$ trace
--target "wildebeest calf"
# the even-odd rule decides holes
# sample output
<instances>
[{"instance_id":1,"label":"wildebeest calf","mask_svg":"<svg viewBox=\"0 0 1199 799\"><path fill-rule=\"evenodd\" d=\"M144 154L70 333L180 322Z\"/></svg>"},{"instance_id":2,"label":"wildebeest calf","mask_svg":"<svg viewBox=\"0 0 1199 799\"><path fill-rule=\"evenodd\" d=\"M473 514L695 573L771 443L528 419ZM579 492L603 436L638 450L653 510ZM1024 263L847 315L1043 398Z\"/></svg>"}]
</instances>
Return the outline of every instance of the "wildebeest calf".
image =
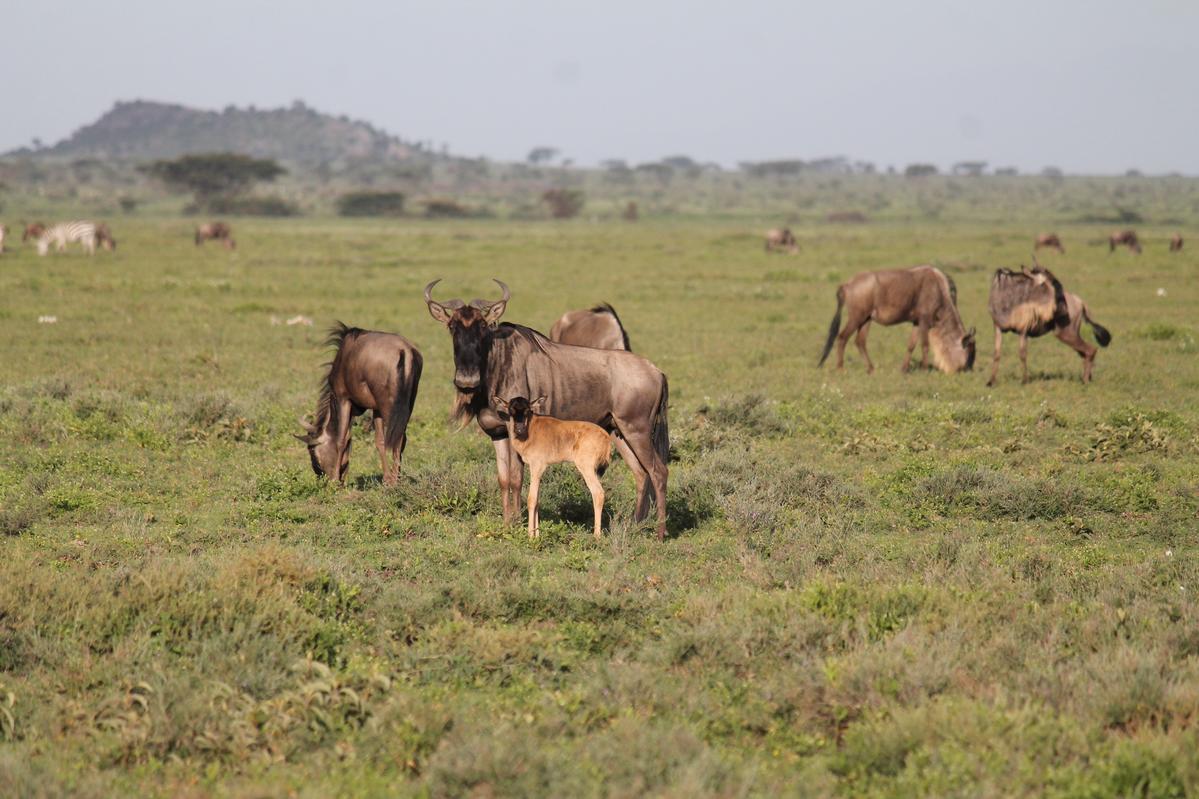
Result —
<instances>
[{"instance_id":1,"label":"wildebeest calf","mask_svg":"<svg viewBox=\"0 0 1199 799\"><path fill-rule=\"evenodd\" d=\"M220 220L199 225L196 229L194 238L196 247L209 240L220 241L226 249L231 250L236 249L236 243L232 236L231 227Z\"/></svg>"},{"instance_id":2,"label":"wildebeest calf","mask_svg":"<svg viewBox=\"0 0 1199 799\"><path fill-rule=\"evenodd\" d=\"M772 229L767 232L765 240L765 252L785 252L789 254L796 254L799 248L796 239L788 227L781 229Z\"/></svg>"},{"instance_id":3,"label":"wildebeest calf","mask_svg":"<svg viewBox=\"0 0 1199 799\"><path fill-rule=\"evenodd\" d=\"M1059 253L1064 254L1064 248L1059 237L1056 233L1042 233L1035 238L1034 251L1044 248L1049 248L1056 249Z\"/></svg>"},{"instance_id":4,"label":"wildebeest calf","mask_svg":"<svg viewBox=\"0 0 1199 799\"><path fill-rule=\"evenodd\" d=\"M1175 233L1171 238L1169 245L1169 251L1172 253L1182 251L1184 242L1182 235L1179 233Z\"/></svg>"},{"instance_id":5,"label":"wildebeest calf","mask_svg":"<svg viewBox=\"0 0 1199 799\"><path fill-rule=\"evenodd\" d=\"M1142 247L1137 236L1136 232L1130 229L1113 232L1109 237L1109 254L1114 251L1119 246L1125 246L1129 249L1138 254L1142 253Z\"/></svg>"},{"instance_id":6,"label":"wildebeest calf","mask_svg":"<svg viewBox=\"0 0 1199 799\"><path fill-rule=\"evenodd\" d=\"M590 490L593 501L595 539L601 538L601 520L604 501L604 491L600 480L610 460L611 445L608 433L602 428L590 422L566 421L540 415L547 398L541 397L531 402L521 396L506 401L494 396L492 402L500 418L507 427L511 445L530 468L530 484L527 503L529 538L539 538L539 486L543 472L549 465L569 461L575 465Z\"/></svg>"},{"instance_id":7,"label":"wildebeest calf","mask_svg":"<svg viewBox=\"0 0 1199 799\"><path fill-rule=\"evenodd\" d=\"M44 233L47 227L43 222L34 222L25 224L22 234L22 243L26 243L31 239L35 241Z\"/></svg>"},{"instance_id":8,"label":"wildebeest calf","mask_svg":"<svg viewBox=\"0 0 1199 799\"><path fill-rule=\"evenodd\" d=\"M331 330L327 344L336 347L336 353L323 382L314 425L301 421L308 433L295 436L307 445L313 470L319 476L329 476L343 482L348 468L353 418L372 410L376 445L381 460L384 484L391 485L397 482L402 454L407 442L406 430L416 399L423 363L419 350L403 336L348 327L340 322ZM388 451L392 454L390 468L387 457Z\"/></svg>"},{"instance_id":9,"label":"wildebeest calf","mask_svg":"<svg viewBox=\"0 0 1199 799\"><path fill-rule=\"evenodd\" d=\"M992 371L987 385L993 386L997 378L1003 332L1014 332L1020 335L1020 355L1023 372L1022 381L1028 383L1027 340L1052 332L1063 342L1077 351L1084 361L1082 381L1089 382L1097 349L1081 337L1080 330L1083 319L1089 323L1100 346L1106 347L1112 341L1110 332L1089 317L1089 309L1079 296L1065 291L1059 280L1048 270L1037 264L1031 271L1022 268L1020 272L1003 269L996 271L990 290L989 305L995 328L995 340Z\"/></svg>"},{"instance_id":10,"label":"wildebeest calf","mask_svg":"<svg viewBox=\"0 0 1199 799\"><path fill-rule=\"evenodd\" d=\"M614 308L609 303L602 303L589 309L570 311L559 318L552 327L550 333L551 341L566 344L604 349L631 351L629 338Z\"/></svg>"},{"instance_id":11,"label":"wildebeest calf","mask_svg":"<svg viewBox=\"0 0 1199 799\"><path fill-rule=\"evenodd\" d=\"M916 326L911 335L902 369L907 372L917 340L922 344L922 366L926 365L931 341L934 364L942 371L949 373L972 369L975 355L974 329L966 332L956 306L956 287L944 273L928 264L910 268L860 273L837 289L837 309L818 365L827 359L835 341L837 345L837 368L843 368L844 350L849 338L856 332L856 346L866 362L868 374L874 368L866 349L866 335L872 320L886 326L910 322ZM840 327L843 307L848 312L845 328Z\"/></svg>"}]
</instances>

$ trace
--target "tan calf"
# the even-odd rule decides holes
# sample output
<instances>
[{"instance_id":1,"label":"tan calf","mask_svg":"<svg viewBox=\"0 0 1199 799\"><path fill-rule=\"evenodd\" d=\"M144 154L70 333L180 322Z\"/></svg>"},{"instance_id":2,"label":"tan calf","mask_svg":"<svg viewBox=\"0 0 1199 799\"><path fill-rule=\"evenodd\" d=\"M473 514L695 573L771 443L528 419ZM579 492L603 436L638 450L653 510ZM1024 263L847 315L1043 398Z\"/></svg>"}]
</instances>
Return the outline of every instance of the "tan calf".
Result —
<instances>
[{"instance_id":1,"label":"tan calf","mask_svg":"<svg viewBox=\"0 0 1199 799\"><path fill-rule=\"evenodd\" d=\"M493 396L494 407L508 429L510 442L520 457L530 467L530 485L528 497L528 526L530 539L539 537L539 486L542 474L549 465L569 461L579 470L592 495L594 512L594 536L601 539L601 519L605 493L599 479L609 463L611 446L608 433L591 422L567 421L538 415L545 403L545 396L530 402L522 396L506 401Z\"/></svg>"}]
</instances>

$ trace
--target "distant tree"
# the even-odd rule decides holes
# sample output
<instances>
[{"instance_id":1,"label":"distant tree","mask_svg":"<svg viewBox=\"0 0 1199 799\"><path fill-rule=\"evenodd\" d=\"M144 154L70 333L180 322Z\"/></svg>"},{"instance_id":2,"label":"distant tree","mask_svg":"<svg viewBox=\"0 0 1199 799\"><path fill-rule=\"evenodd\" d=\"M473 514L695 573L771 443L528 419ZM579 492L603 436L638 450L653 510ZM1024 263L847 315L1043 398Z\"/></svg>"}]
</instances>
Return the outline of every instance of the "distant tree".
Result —
<instances>
[{"instance_id":1,"label":"distant tree","mask_svg":"<svg viewBox=\"0 0 1199 799\"><path fill-rule=\"evenodd\" d=\"M158 160L141 169L176 190L190 192L194 195L198 207L207 208L218 198L228 199L241 195L257 182L273 180L280 175L285 174L286 170L274 161L267 159L257 159L233 153L213 153L207 154L186 155L172 160Z\"/></svg>"},{"instance_id":2,"label":"distant tree","mask_svg":"<svg viewBox=\"0 0 1199 799\"><path fill-rule=\"evenodd\" d=\"M1013 167L1003 167L995 169L995 175L1000 176L1017 176L1019 173L1017 168Z\"/></svg>"},{"instance_id":3,"label":"distant tree","mask_svg":"<svg viewBox=\"0 0 1199 799\"><path fill-rule=\"evenodd\" d=\"M539 146L533 148L528 154L526 158L527 162L531 164L536 165L549 162L555 159L561 151L557 148L546 146Z\"/></svg>"},{"instance_id":4,"label":"distant tree","mask_svg":"<svg viewBox=\"0 0 1199 799\"><path fill-rule=\"evenodd\" d=\"M403 193L391 191L360 191L344 194L338 198L337 203L338 211L341 216L399 216L403 214L405 197Z\"/></svg>"},{"instance_id":5,"label":"distant tree","mask_svg":"<svg viewBox=\"0 0 1199 799\"><path fill-rule=\"evenodd\" d=\"M742 162L738 165L742 171L752 177L791 177L799 175L804 171L806 164L801 160L777 160L775 161L753 162Z\"/></svg>"},{"instance_id":6,"label":"distant tree","mask_svg":"<svg viewBox=\"0 0 1199 799\"><path fill-rule=\"evenodd\" d=\"M1042 169L1041 174L1044 177L1055 179L1061 179L1063 176L1063 172L1061 169L1054 166L1047 166Z\"/></svg>"},{"instance_id":7,"label":"distant tree","mask_svg":"<svg viewBox=\"0 0 1199 799\"><path fill-rule=\"evenodd\" d=\"M579 190L560 188L546 190L542 196L542 201L548 204L552 216L557 219L573 218L581 211L585 203L585 194Z\"/></svg>"},{"instance_id":8,"label":"distant tree","mask_svg":"<svg viewBox=\"0 0 1199 799\"><path fill-rule=\"evenodd\" d=\"M674 174L674 170L669 165L659 162L652 162L640 164L634 169L638 172L652 175L664 183L671 180Z\"/></svg>"},{"instance_id":9,"label":"distant tree","mask_svg":"<svg viewBox=\"0 0 1199 799\"><path fill-rule=\"evenodd\" d=\"M1133 168L1127 170L1124 177L1134 178L1138 178L1143 177L1143 173L1138 169Z\"/></svg>"},{"instance_id":10,"label":"distant tree","mask_svg":"<svg viewBox=\"0 0 1199 799\"><path fill-rule=\"evenodd\" d=\"M928 163L914 163L908 165L905 169L904 174L908 177L924 177L938 174L938 170L936 166Z\"/></svg>"},{"instance_id":11,"label":"distant tree","mask_svg":"<svg viewBox=\"0 0 1199 799\"><path fill-rule=\"evenodd\" d=\"M608 159L601 161L600 166L606 170L611 171L627 171L629 168L626 161L622 159Z\"/></svg>"}]
</instances>

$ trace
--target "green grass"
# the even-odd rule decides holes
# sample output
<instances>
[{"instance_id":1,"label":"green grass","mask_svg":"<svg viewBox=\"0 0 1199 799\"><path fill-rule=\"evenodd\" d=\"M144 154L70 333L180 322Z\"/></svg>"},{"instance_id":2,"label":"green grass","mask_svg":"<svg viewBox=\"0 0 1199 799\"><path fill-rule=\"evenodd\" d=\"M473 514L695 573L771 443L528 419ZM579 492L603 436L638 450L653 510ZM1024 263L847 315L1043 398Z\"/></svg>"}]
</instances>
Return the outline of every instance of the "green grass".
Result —
<instances>
[{"instance_id":1,"label":"green grass","mask_svg":"<svg viewBox=\"0 0 1199 799\"><path fill-rule=\"evenodd\" d=\"M120 220L117 254L39 258L27 247L0 255L0 796L523 795L1192 796L1199 792L1199 563L1195 550L1199 480L1195 255L1166 253L1167 228L1139 228L1147 248L1140 258L1092 244L1107 228L1058 226L1069 254L1043 258L1115 336L1084 387L1079 357L1051 337L1030 344L1031 384L1023 386L1011 337L997 387L984 386L992 348L986 298L991 270L1026 260L1035 227L950 223L801 228L798 257L763 255L758 223L722 221L542 224L301 220L237 222L238 252L192 246L189 219ZM600 543L589 535L590 499L568 467L551 470L543 494L541 542L500 521L492 448L473 426L457 434L447 426L452 360L449 336L426 313L420 289L440 276L439 297L491 295L495 276L513 287L508 318L546 330L560 312L606 299L617 307L636 348L670 375L673 449L667 542L631 522L632 479L619 463L606 476L610 525ZM313 479L294 419L314 409L324 329L334 320L403 333L421 346L426 366L400 487L384 490L369 437L359 428L345 488ZM976 373L898 373L908 330L872 329L873 376L850 348L845 372L814 368L841 281L860 270L933 261L954 277L965 322L980 330ZM271 324L299 313L316 327Z\"/></svg>"}]
</instances>

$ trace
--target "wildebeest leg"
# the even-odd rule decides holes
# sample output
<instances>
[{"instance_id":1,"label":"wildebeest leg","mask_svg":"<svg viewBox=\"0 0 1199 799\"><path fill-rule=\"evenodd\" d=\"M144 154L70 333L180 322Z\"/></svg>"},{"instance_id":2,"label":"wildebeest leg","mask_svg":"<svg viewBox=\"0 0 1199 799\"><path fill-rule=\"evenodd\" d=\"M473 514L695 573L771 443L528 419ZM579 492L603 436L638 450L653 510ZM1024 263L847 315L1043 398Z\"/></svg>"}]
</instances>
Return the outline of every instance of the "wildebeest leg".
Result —
<instances>
[{"instance_id":1,"label":"wildebeest leg","mask_svg":"<svg viewBox=\"0 0 1199 799\"><path fill-rule=\"evenodd\" d=\"M864 320L855 316L851 315L848 319L844 328L838 333L836 341L837 349L837 369L843 368L844 354L845 349L850 337L860 328Z\"/></svg>"},{"instance_id":2,"label":"wildebeest leg","mask_svg":"<svg viewBox=\"0 0 1199 799\"><path fill-rule=\"evenodd\" d=\"M520 511L524 473L524 461L516 451L514 447L509 447L509 466L508 470L509 480L510 499L509 503L514 514L518 515Z\"/></svg>"},{"instance_id":3,"label":"wildebeest leg","mask_svg":"<svg viewBox=\"0 0 1199 799\"><path fill-rule=\"evenodd\" d=\"M636 488L636 501L634 515L634 521L641 522L648 513L649 500L648 481L648 474L622 436L618 432L612 437L619 454L629 467L634 476Z\"/></svg>"},{"instance_id":4,"label":"wildebeest leg","mask_svg":"<svg viewBox=\"0 0 1199 799\"><path fill-rule=\"evenodd\" d=\"M1029 381L1029 377L1027 363L1027 351L1028 337L1026 333L1021 333L1019 341L1019 353L1022 365L1022 383L1027 384Z\"/></svg>"},{"instance_id":5,"label":"wildebeest leg","mask_svg":"<svg viewBox=\"0 0 1199 799\"><path fill-rule=\"evenodd\" d=\"M926 325L918 326L916 333L919 335L922 349L922 355L920 365L921 369L928 369L929 339L929 332L930 328Z\"/></svg>"},{"instance_id":6,"label":"wildebeest leg","mask_svg":"<svg viewBox=\"0 0 1199 799\"><path fill-rule=\"evenodd\" d=\"M509 472L510 458L510 441L506 438L492 439L496 452L497 474L501 495L504 523L511 523L512 511L510 507L510 476Z\"/></svg>"},{"instance_id":7,"label":"wildebeest leg","mask_svg":"<svg viewBox=\"0 0 1199 799\"><path fill-rule=\"evenodd\" d=\"M601 529L602 512L604 501L604 491L601 481L594 470L584 470L580 468L579 470L592 495L594 514L594 535L597 540L602 538ZM533 490L531 483L530 490L531 495Z\"/></svg>"},{"instance_id":8,"label":"wildebeest leg","mask_svg":"<svg viewBox=\"0 0 1199 799\"><path fill-rule=\"evenodd\" d=\"M382 480L385 485L393 485L396 481L395 477L388 468L388 464L384 439L384 432L383 417L374 413L372 423L375 435L375 445L380 457L382 473Z\"/></svg>"},{"instance_id":9,"label":"wildebeest leg","mask_svg":"<svg viewBox=\"0 0 1199 799\"><path fill-rule=\"evenodd\" d=\"M352 436L353 416L353 405L348 399L338 403L336 410L338 426L338 452L340 452L338 480L344 483L345 467L348 459Z\"/></svg>"},{"instance_id":10,"label":"wildebeest leg","mask_svg":"<svg viewBox=\"0 0 1199 799\"><path fill-rule=\"evenodd\" d=\"M868 375L875 369L870 359L866 347L866 339L870 323L869 318L858 328L855 340L856 346L866 363Z\"/></svg>"},{"instance_id":11,"label":"wildebeest leg","mask_svg":"<svg viewBox=\"0 0 1199 799\"><path fill-rule=\"evenodd\" d=\"M655 502L657 506L658 524L657 531L659 540L664 540L666 531L666 493L668 473L668 466L660 460L654 447L652 436L648 429L643 431L632 425L623 424L617 419L616 423L634 454L648 473L655 492Z\"/></svg>"},{"instance_id":12,"label":"wildebeest leg","mask_svg":"<svg viewBox=\"0 0 1199 799\"><path fill-rule=\"evenodd\" d=\"M906 356L901 367L901 371L907 372L909 370L911 358L917 341L918 334L918 330L914 327L908 340Z\"/></svg>"},{"instance_id":13,"label":"wildebeest leg","mask_svg":"<svg viewBox=\"0 0 1199 799\"><path fill-rule=\"evenodd\" d=\"M1098 349L1090 345L1086 340L1082 338L1077 327L1072 325L1057 330L1056 335L1061 341L1075 350L1084 360L1082 379L1084 383L1090 382L1092 373L1093 362Z\"/></svg>"},{"instance_id":14,"label":"wildebeest leg","mask_svg":"<svg viewBox=\"0 0 1199 799\"><path fill-rule=\"evenodd\" d=\"M990 377L987 383L988 386L994 386L997 376L1001 354L1002 336L1002 330L996 325L995 333L992 370Z\"/></svg>"},{"instance_id":15,"label":"wildebeest leg","mask_svg":"<svg viewBox=\"0 0 1199 799\"><path fill-rule=\"evenodd\" d=\"M543 465L530 465L530 484L527 509L528 515L528 531L530 539L539 538L539 487L544 467Z\"/></svg>"}]
</instances>

